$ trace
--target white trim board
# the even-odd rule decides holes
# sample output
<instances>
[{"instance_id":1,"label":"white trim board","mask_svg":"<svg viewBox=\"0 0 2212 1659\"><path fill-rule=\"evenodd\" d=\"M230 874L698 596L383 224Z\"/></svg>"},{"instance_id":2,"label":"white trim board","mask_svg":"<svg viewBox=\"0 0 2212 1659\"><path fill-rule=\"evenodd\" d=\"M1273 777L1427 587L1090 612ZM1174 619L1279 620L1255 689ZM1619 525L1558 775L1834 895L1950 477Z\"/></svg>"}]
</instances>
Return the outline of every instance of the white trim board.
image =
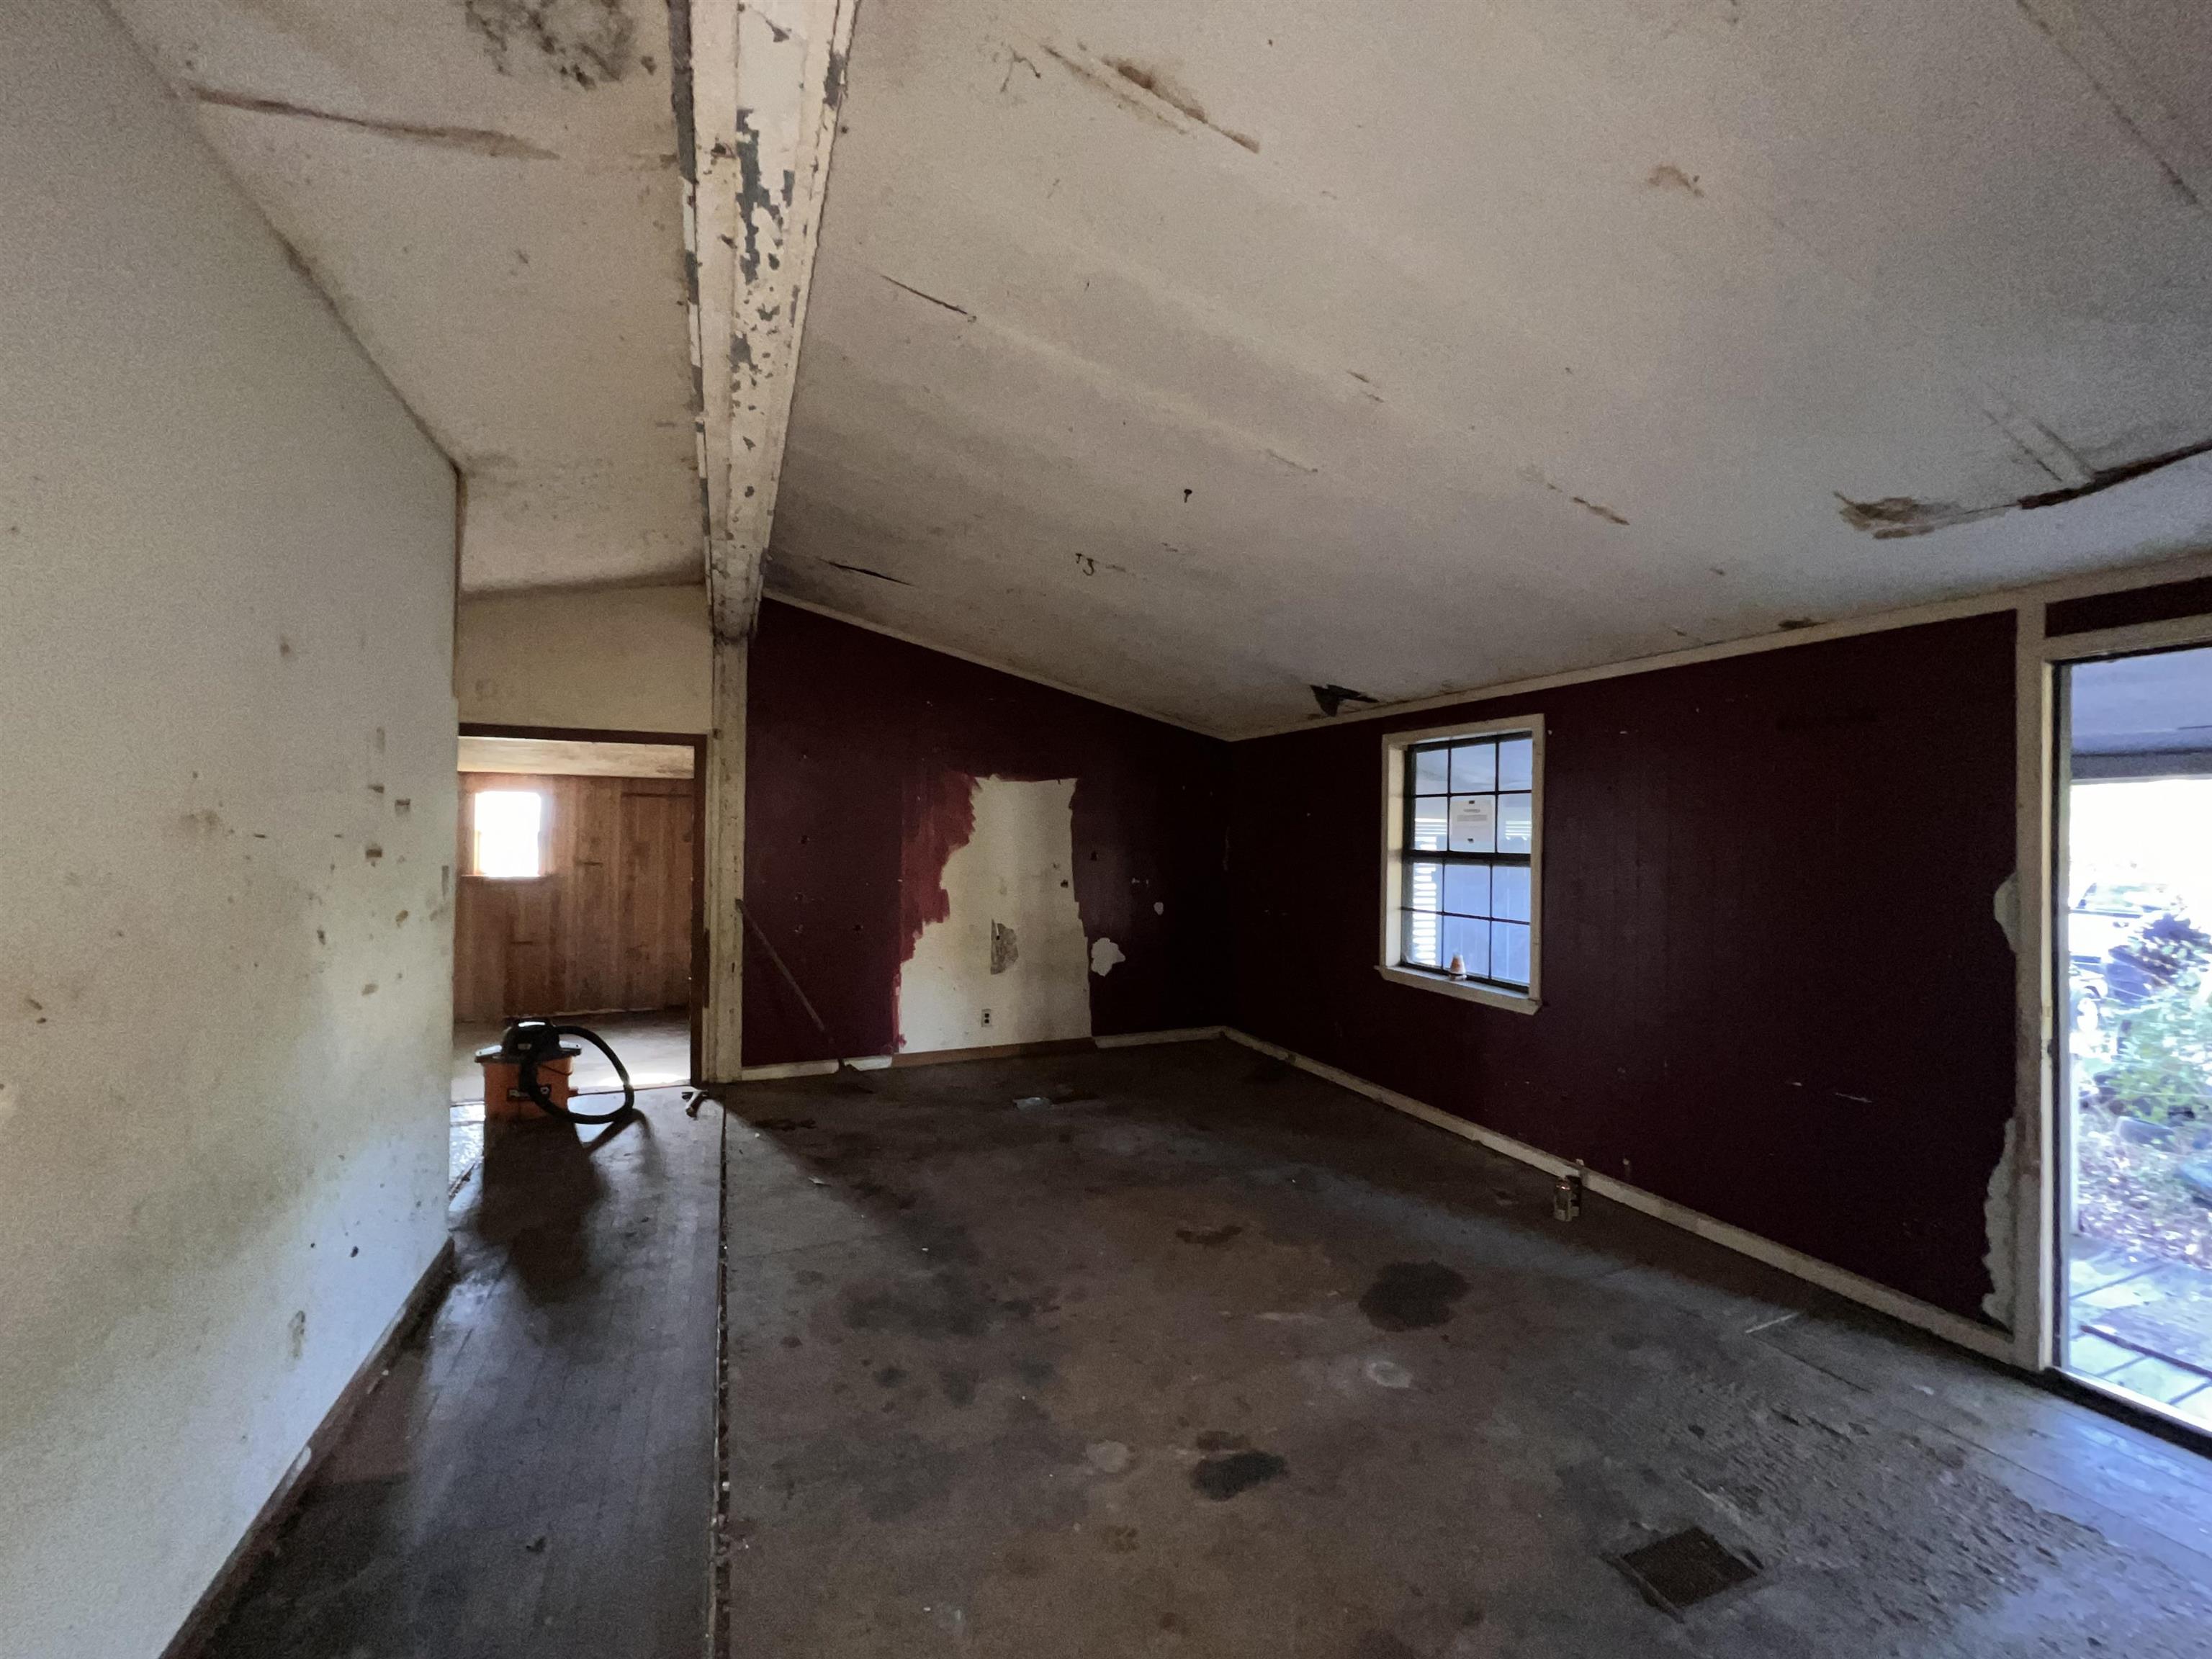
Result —
<instances>
[{"instance_id":1,"label":"white trim board","mask_svg":"<svg viewBox=\"0 0 2212 1659\"><path fill-rule=\"evenodd\" d=\"M861 1071L887 1069L894 1064L893 1055L875 1055L842 1060L781 1063L742 1067L739 1082L781 1080L831 1074L842 1066ZM1209 1040L1228 1035L1223 1026L1214 1025L1094 1036L1089 1040L1097 1050ZM943 1051L945 1059L939 1062L929 1050L897 1056L909 1064L958 1063L973 1060L1023 1057L1031 1045L1007 1044L1002 1055L969 1048Z\"/></svg>"},{"instance_id":2,"label":"white trim board","mask_svg":"<svg viewBox=\"0 0 2212 1659\"><path fill-rule=\"evenodd\" d=\"M2154 586L2212 575L2212 552L2196 552L2138 565L2069 576L1916 605L1863 613L1805 628L1763 633L1649 655L1509 680L1486 683L1345 711L1330 718L1317 714L1238 732L1214 729L1072 685L789 594L769 591L763 597L837 622L1170 726L1232 744L1517 696L1800 646Z\"/></svg>"},{"instance_id":3,"label":"white trim board","mask_svg":"<svg viewBox=\"0 0 2212 1659\"><path fill-rule=\"evenodd\" d=\"M877 634L906 644L1141 718L1221 741L1231 740L1225 733L1077 687L951 647L938 644L899 629L771 589L763 593L764 599L799 609L851 627Z\"/></svg>"},{"instance_id":4,"label":"white trim board","mask_svg":"<svg viewBox=\"0 0 2212 1659\"><path fill-rule=\"evenodd\" d=\"M1348 710L1331 718L1312 714L1297 720L1237 732L1227 740L1237 743L1514 696L1803 645L2042 605L2073 599L2130 591L2212 575L2212 553L2194 553L2161 562L2060 579L1929 604L1865 613L1802 629L1760 634L1610 663L1482 684Z\"/></svg>"},{"instance_id":5,"label":"white trim board","mask_svg":"<svg viewBox=\"0 0 2212 1659\"><path fill-rule=\"evenodd\" d=\"M1132 1034L1098 1036L1092 1039L1097 1048L1103 1050L1166 1043L1212 1040L1225 1035L1225 1027L1217 1024L1188 1028L1176 1028Z\"/></svg>"},{"instance_id":6,"label":"white trim board","mask_svg":"<svg viewBox=\"0 0 2212 1659\"><path fill-rule=\"evenodd\" d=\"M2188 617L2056 635L2047 635L2041 609L2021 605L2016 640L2016 909L2015 1108L2012 1142L2014 1363L2033 1370L2057 1365L2062 1303L2058 1251L2066 1150L2060 1077L2066 1048L2060 1018L2066 1005L2061 904L2066 889L2068 731L2057 677L2063 667L2132 654L2212 645L2212 617Z\"/></svg>"},{"instance_id":7,"label":"white trim board","mask_svg":"<svg viewBox=\"0 0 2212 1659\"><path fill-rule=\"evenodd\" d=\"M2004 1331L1987 1327L1572 1162L1232 1027L1223 1032L1230 1040L1271 1056L1416 1119L1555 1176L1579 1170L1587 1191L1668 1223L1994 1360L2014 1362L2013 1339Z\"/></svg>"}]
</instances>

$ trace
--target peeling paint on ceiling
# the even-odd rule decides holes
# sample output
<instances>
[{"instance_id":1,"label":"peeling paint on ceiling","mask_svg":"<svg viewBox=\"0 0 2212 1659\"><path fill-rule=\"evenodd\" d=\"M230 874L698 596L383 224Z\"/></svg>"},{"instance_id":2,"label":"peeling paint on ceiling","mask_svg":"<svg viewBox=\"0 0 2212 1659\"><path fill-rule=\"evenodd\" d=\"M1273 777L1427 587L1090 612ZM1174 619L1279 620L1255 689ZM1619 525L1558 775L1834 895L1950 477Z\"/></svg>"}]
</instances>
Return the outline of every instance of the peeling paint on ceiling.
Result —
<instances>
[{"instance_id":1,"label":"peeling paint on ceiling","mask_svg":"<svg viewBox=\"0 0 2212 1659\"><path fill-rule=\"evenodd\" d=\"M1218 732L1316 717L1313 686L1352 686L1389 702L2212 546L2212 14L2184 0L1875 0L1853 7L1756 8L1730 0L1506 0L1485 7L870 0L857 25L767 577L770 589Z\"/></svg>"},{"instance_id":2,"label":"peeling paint on ceiling","mask_svg":"<svg viewBox=\"0 0 2212 1659\"><path fill-rule=\"evenodd\" d=\"M478 589L696 578L704 563L699 444L735 544L769 534L769 590L1216 732L1316 717L1316 686L1392 702L2212 547L2212 15L2197 0L1868 0L1852 6L1757 7L1737 0L1499 0L1482 7L1111 0L868 0L846 49L820 50L779 131L830 111L836 157L811 287L720 319L705 362L729 364L730 431L699 435L667 6L659 0L117 0L217 147L470 482L464 583ZM711 28L787 38L802 4L712 3ZM789 337L804 324L787 444L757 375L787 386ZM781 166L749 182L771 221L788 205ZM735 265L741 248L708 237L700 260Z\"/></svg>"},{"instance_id":3,"label":"peeling paint on ceiling","mask_svg":"<svg viewBox=\"0 0 2212 1659\"><path fill-rule=\"evenodd\" d=\"M665 6L653 0L117 0L117 9L198 116L201 129L469 483L462 579L470 590L698 579L703 564L679 177Z\"/></svg>"}]
</instances>

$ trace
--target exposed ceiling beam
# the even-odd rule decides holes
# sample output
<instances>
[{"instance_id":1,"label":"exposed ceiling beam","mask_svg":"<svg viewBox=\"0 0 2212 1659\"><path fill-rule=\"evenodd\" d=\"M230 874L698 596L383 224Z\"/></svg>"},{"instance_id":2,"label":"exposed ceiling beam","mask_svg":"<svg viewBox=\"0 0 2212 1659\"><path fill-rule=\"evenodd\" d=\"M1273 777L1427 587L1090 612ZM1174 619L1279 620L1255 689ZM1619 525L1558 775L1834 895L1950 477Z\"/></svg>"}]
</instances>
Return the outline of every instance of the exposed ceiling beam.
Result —
<instances>
[{"instance_id":1,"label":"exposed ceiling beam","mask_svg":"<svg viewBox=\"0 0 2212 1659\"><path fill-rule=\"evenodd\" d=\"M701 427L699 453L706 530L707 582L718 638L746 637L757 611L811 276L857 0L670 0L679 71L679 122L689 116L684 146Z\"/></svg>"}]
</instances>

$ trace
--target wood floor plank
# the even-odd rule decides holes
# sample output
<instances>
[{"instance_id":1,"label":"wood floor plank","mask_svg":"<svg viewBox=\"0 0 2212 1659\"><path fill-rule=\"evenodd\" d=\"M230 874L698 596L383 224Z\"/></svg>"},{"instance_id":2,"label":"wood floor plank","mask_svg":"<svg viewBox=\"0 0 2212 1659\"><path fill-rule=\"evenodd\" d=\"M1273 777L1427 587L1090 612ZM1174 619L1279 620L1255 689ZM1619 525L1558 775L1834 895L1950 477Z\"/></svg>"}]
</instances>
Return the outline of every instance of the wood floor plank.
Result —
<instances>
[{"instance_id":1,"label":"wood floor plank","mask_svg":"<svg viewBox=\"0 0 2212 1659\"><path fill-rule=\"evenodd\" d=\"M686 1117L677 1091L641 1095L644 1121L587 1144L567 1126L529 1123L503 1134L456 1206L456 1282L441 1307L412 1337L299 1506L207 1652L210 1659L689 1659L703 1647L712 1479L720 1124Z\"/></svg>"}]
</instances>

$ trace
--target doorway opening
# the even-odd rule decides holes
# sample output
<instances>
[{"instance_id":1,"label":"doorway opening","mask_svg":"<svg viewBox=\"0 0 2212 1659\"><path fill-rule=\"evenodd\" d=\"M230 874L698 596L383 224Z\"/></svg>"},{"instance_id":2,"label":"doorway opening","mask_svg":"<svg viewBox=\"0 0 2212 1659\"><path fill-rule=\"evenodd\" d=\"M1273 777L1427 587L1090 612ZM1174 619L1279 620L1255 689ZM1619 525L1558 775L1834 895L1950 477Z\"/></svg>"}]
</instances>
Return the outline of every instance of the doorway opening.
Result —
<instances>
[{"instance_id":1,"label":"doorway opening","mask_svg":"<svg viewBox=\"0 0 2212 1659\"><path fill-rule=\"evenodd\" d=\"M685 1085L696 1080L704 957L702 738L680 734L585 732L464 724L460 728L452 1088L452 1178L456 1188L481 1156L484 1118L483 1072L472 1056L518 1018L544 1016L591 1026L616 1049L636 1088ZM586 1044L572 1073L577 1094L620 1091L612 1067Z\"/></svg>"},{"instance_id":2,"label":"doorway opening","mask_svg":"<svg viewBox=\"0 0 2212 1659\"><path fill-rule=\"evenodd\" d=\"M2060 672L2058 970L2061 986L2058 1365L2070 1376L2191 1425L2212 1431L2212 646L2072 663Z\"/></svg>"}]
</instances>

